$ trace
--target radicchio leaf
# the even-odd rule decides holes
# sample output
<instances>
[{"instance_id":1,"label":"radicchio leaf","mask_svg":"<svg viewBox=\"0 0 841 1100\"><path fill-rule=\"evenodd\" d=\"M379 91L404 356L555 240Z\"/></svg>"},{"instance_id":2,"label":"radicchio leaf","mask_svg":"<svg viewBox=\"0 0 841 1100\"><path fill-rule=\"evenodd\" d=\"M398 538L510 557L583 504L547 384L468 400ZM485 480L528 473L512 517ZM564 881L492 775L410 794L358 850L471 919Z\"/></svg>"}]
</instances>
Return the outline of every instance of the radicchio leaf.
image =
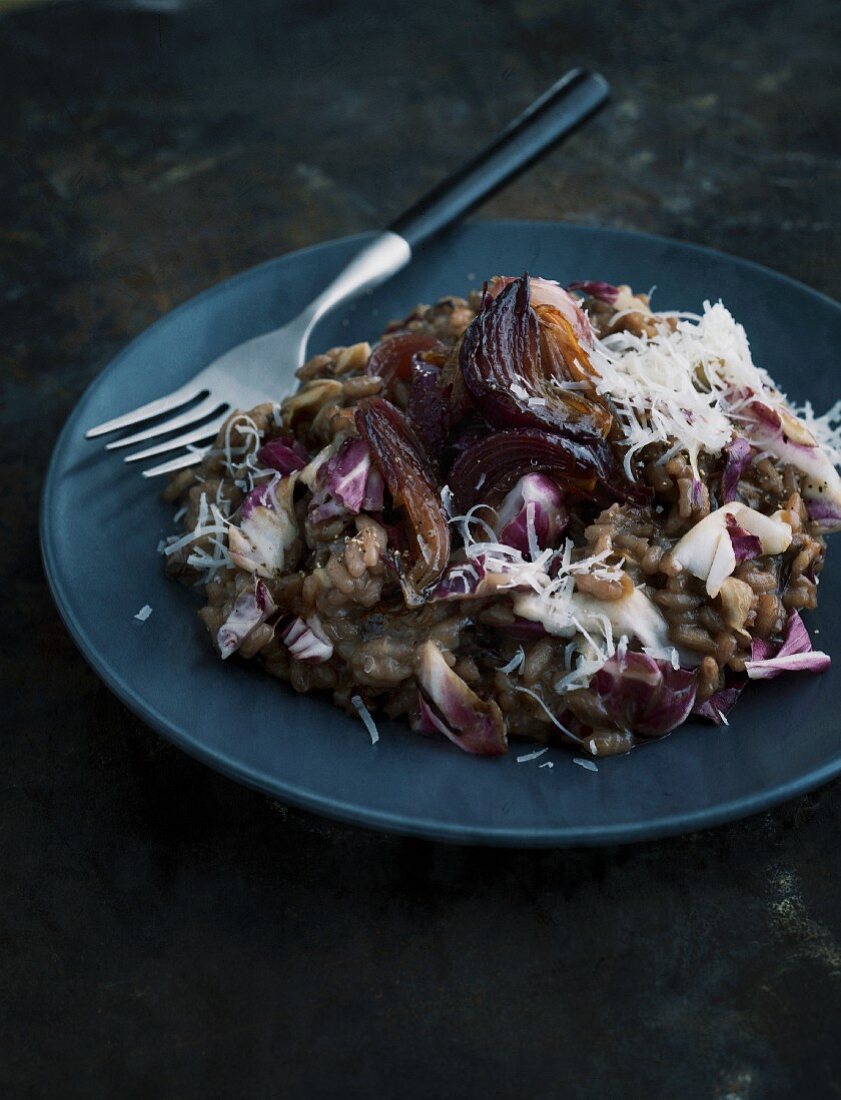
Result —
<instances>
[{"instance_id":1,"label":"radicchio leaf","mask_svg":"<svg viewBox=\"0 0 841 1100\"><path fill-rule=\"evenodd\" d=\"M614 305L620 293L619 288L606 282L585 280L572 282L567 285L567 289L580 291L587 296L604 302L609 305Z\"/></svg>"},{"instance_id":2,"label":"radicchio leaf","mask_svg":"<svg viewBox=\"0 0 841 1100\"><path fill-rule=\"evenodd\" d=\"M439 580L449 560L450 550L450 534L448 520L443 508L436 483L421 445L406 418L395 406L379 397L370 397L360 402L356 412L356 422L359 432L369 443L395 504L404 507L414 560L409 570L401 569L401 581L406 601L410 606L419 604Z\"/></svg>"},{"instance_id":3,"label":"radicchio leaf","mask_svg":"<svg viewBox=\"0 0 841 1100\"><path fill-rule=\"evenodd\" d=\"M218 631L216 640L223 660L238 650L253 631L270 617L276 608L268 589L263 580L257 579L253 590L240 593L229 615Z\"/></svg>"},{"instance_id":4,"label":"radicchio leaf","mask_svg":"<svg viewBox=\"0 0 841 1100\"><path fill-rule=\"evenodd\" d=\"M427 602L433 602L467 598L475 595L485 575L484 567L480 558L449 565L439 581L426 597Z\"/></svg>"},{"instance_id":5,"label":"radicchio leaf","mask_svg":"<svg viewBox=\"0 0 841 1100\"><path fill-rule=\"evenodd\" d=\"M611 431L612 417L603 401L563 387L563 383L581 378L581 365L589 365L589 358L570 321L557 308L543 305L540 318L531 304L529 278L525 275L512 281L494 299L487 295L480 311L465 333L459 352L460 367L465 386L476 406L488 422L496 428L533 428L551 432L579 441L601 442Z\"/></svg>"},{"instance_id":6,"label":"radicchio leaf","mask_svg":"<svg viewBox=\"0 0 841 1100\"><path fill-rule=\"evenodd\" d=\"M746 683L737 683L725 687L715 692L705 701L693 707L692 714L696 716L706 718L718 726L726 724L724 720L737 701Z\"/></svg>"},{"instance_id":7,"label":"radicchio leaf","mask_svg":"<svg viewBox=\"0 0 841 1100\"><path fill-rule=\"evenodd\" d=\"M231 559L239 568L265 577L281 572L287 564L287 554L299 535L292 500L297 476L294 472L289 477L262 484L251 491L243 501L240 512L240 526L233 524L227 529L228 547Z\"/></svg>"},{"instance_id":8,"label":"radicchio leaf","mask_svg":"<svg viewBox=\"0 0 841 1100\"><path fill-rule=\"evenodd\" d=\"M750 679L771 679L786 671L808 671L819 672L824 671L831 665L831 658L825 653L813 650L809 634L798 612L793 610L789 615L781 645L774 654L774 645L761 639L754 640L751 651L751 660L745 662L745 669Z\"/></svg>"},{"instance_id":9,"label":"radicchio leaf","mask_svg":"<svg viewBox=\"0 0 841 1100\"><path fill-rule=\"evenodd\" d=\"M819 534L833 533L841 529L841 505L829 500L817 500L806 500L806 506L809 518Z\"/></svg>"},{"instance_id":10,"label":"radicchio leaf","mask_svg":"<svg viewBox=\"0 0 841 1100\"><path fill-rule=\"evenodd\" d=\"M307 620L297 618L282 630L280 637L294 659L314 664L323 663L333 656L333 645L325 635L317 616L312 616Z\"/></svg>"},{"instance_id":11,"label":"radicchio leaf","mask_svg":"<svg viewBox=\"0 0 841 1100\"><path fill-rule=\"evenodd\" d=\"M735 516L728 513L726 517L726 528L730 538L736 563L755 558L762 554L762 545L758 536L750 533L740 526Z\"/></svg>"},{"instance_id":12,"label":"radicchio leaf","mask_svg":"<svg viewBox=\"0 0 841 1100\"><path fill-rule=\"evenodd\" d=\"M757 447L769 451L783 461L792 465L804 475L801 482L801 490L806 501L827 502L841 512L841 478L825 448L820 445L806 426L788 409L782 405L772 405L758 398L739 394L738 415L744 422L746 430ZM839 527L829 526L828 513L824 518L824 531L839 530Z\"/></svg>"},{"instance_id":13,"label":"radicchio leaf","mask_svg":"<svg viewBox=\"0 0 841 1100\"><path fill-rule=\"evenodd\" d=\"M617 727L645 737L661 737L684 722L692 710L697 690L697 670L676 669L668 662L637 652L616 652L594 676L589 687L599 698L605 710Z\"/></svg>"},{"instance_id":14,"label":"radicchio leaf","mask_svg":"<svg viewBox=\"0 0 841 1100\"><path fill-rule=\"evenodd\" d=\"M552 479L543 474L534 473L523 476L508 493L497 511L496 531L500 542L520 550L523 555L534 559L546 546L555 546L570 520L564 501L564 495Z\"/></svg>"},{"instance_id":15,"label":"radicchio leaf","mask_svg":"<svg viewBox=\"0 0 841 1100\"><path fill-rule=\"evenodd\" d=\"M427 730L431 727L442 733L466 752L481 755L501 755L507 753L507 741L504 717L496 702L483 700L450 668L436 645L430 640L421 647L418 671L420 716L415 728Z\"/></svg>"},{"instance_id":16,"label":"radicchio leaf","mask_svg":"<svg viewBox=\"0 0 841 1100\"><path fill-rule=\"evenodd\" d=\"M739 481L752 460L752 448L748 440L743 437L736 437L726 447L726 460L721 480L722 499L725 504L737 499L737 490Z\"/></svg>"},{"instance_id":17,"label":"radicchio leaf","mask_svg":"<svg viewBox=\"0 0 841 1100\"><path fill-rule=\"evenodd\" d=\"M309 454L300 442L291 437L282 436L269 441L262 446L258 454L258 460L262 466L273 469L286 476L296 470L303 469L309 461Z\"/></svg>"},{"instance_id":18,"label":"radicchio leaf","mask_svg":"<svg viewBox=\"0 0 841 1100\"><path fill-rule=\"evenodd\" d=\"M318 468L314 493L309 515L311 522L319 522L340 514L356 515L363 511L382 511L384 484L381 474L372 464L370 446L362 439L348 439L342 444L337 453Z\"/></svg>"}]
</instances>

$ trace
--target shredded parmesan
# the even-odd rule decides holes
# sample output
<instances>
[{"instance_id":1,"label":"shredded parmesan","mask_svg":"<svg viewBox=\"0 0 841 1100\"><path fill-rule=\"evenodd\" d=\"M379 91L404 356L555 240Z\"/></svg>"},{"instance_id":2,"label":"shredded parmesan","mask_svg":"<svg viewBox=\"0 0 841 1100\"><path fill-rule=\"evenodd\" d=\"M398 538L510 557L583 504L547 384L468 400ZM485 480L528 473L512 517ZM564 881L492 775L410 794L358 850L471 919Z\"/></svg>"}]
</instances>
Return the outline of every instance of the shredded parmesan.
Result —
<instances>
[{"instance_id":1,"label":"shredded parmesan","mask_svg":"<svg viewBox=\"0 0 841 1100\"><path fill-rule=\"evenodd\" d=\"M735 391L747 389L756 394L774 387L766 372L753 363L745 330L722 304L705 302L702 315L676 314L674 329L664 323L655 337L638 336L626 331L614 333L597 342L593 357L598 393L609 394L628 446L625 459L626 470L630 475L635 454L650 443L663 443L668 449L660 461L666 461L677 453L686 452L696 478L700 452L719 453L730 440L734 424L728 399Z\"/></svg>"},{"instance_id":2,"label":"shredded parmesan","mask_svg":"<svg viewBox=\"0 0 841 1100\"><path fill-rule=\"evenodd\" d=\"M359 695L353 695L350 700L359 715L360 718L366 727L370 737L373 746L379 741L379 732L375 722L370 712L362 699Z\"/></svg>"},{"instance_id":3,"label":"shredded parmesan","mask_svg":"<svg viewBox=\"0 0 841 1100\"><path fill-rule=\"evenodd\" d=\"M216 501L208 505L207 493L201 493L196 526L182 536L170 536L163 544L159 544L159 551L167 557L189 550L184 559L187 564L202 572L197 583L205 584L211 581L220 570L233 567L227 547L227 531L231 524ZM217 490L217 500L221 499L225 510L230 507L226 497L220 498ZM193 545L200 540L206 540L210 547Z\"/></svg>"},{"instance_id":4,"label":"shredded parmesan","mask_svg":"<svg viewBox=\"0 0 841 1100\"><path fill-rule=\"evenodd\" d=\"M806 401L803 405L792 404L792 408L795 414L813 436L819 445L824 448L834 465L841 466L841 400L837 400L822 416L816 416L810 401Z\"/></svg>"},{"instance_id":5,"label":"shredded parmesan","mask_svg":"<svg viewBox=\"0 0 841 1100\"><path fill-rule=\"evenodd\" d=\"M538 758L548 752L548 748L544 748L519 756L515 759L518 764L529 762Z\"/></svg>"},{"instance_id":6,"label":"shredded parmesan","mask_svg":"<svg viewBox=\"0 0 841 1100\"><path fill-rule=\"evenodd\" d=\"M578 757L573 757L573 763L591 772L598 772L598 767L594 761Z\"/></svg>"},{"instance_id":7,"label":"shredded parmesan","mask_svg":"<svg viewBox=\"0 0 841 1100\"><path fill-rule=\"evenodd\" d=\"M510 661L499 668L499 672L505 675L509 675L521 667L524 662L525 658L523 647L519 646L517 651Z\"/></svg>"}]
</instances>

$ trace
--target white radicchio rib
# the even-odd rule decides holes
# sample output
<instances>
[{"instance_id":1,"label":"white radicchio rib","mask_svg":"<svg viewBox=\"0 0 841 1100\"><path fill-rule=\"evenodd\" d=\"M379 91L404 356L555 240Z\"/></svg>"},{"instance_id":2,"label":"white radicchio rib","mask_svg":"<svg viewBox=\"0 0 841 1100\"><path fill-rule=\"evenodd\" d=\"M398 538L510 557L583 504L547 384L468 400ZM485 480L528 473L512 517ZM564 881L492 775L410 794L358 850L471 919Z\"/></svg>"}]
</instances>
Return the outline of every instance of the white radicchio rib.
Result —
<instances>
[{"instance_id":1,"label":"white radicchio rib","mask_svg":"<svg viewBox=\"0 0 841 1100\"><path fill-rule=\"evenodd\" d=\"M293 493L297 475L293 473L278 483L272 482L260 485L249 493L242 505L239 527L231 525L228 530L228 547L231 559L238 568L267 578L284 571L286 554L299 535L293 508Z\"/></svg>"},{"instance_id":2,"label":"white radicchio rib","mask_svg":"<svg viewBox=\"0 0 841 1100\"><path fill-rule=\"evenodd\" d=\"M333 654L333 645L324 634L320 621L313 615L307 621L297 617L281 634L281 639L294 659L315 664L329 660Z\"/></svg>"},{"instance_id":3,"label":"white radicchio rib","mask_svg":"<svg viewBox=\"0 0 841 1100\"><path fill-rule=\"evenodd\" d=\"M255 629L268 619L276 609L270 593L262 580L256 579L254 591L245 591L238 596L228 617L218 631L216 640L223 660L238 650Z\"/></svg>"}]
</instances>

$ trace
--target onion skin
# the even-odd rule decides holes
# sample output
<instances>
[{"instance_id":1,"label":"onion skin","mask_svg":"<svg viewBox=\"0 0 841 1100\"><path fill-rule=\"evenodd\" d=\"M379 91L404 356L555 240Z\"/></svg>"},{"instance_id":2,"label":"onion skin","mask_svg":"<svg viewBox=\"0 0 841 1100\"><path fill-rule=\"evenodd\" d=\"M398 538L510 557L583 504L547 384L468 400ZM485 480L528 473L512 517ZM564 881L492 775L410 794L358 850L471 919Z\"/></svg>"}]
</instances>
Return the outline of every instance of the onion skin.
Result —
<instances>
[{"instance_id":1,"label":"onion skin","mask_svg":"<svg viewBox=\"0 0 841 1100\"><path fill-rule=\"evenodd\" d=\"M512 281L495 297L486 296L483 307L464 335L459 354L460 369L465 386L475 406L492 427L504 429L537 428L582 442L595 442L608 437L612 427L612 417L605 404L580 393L562 389L554 384L590 378L591 372L588 356L571 323L552 305L540 306L540 315L531 306L529 278L525 275Z\"/></svg>"},{"instance_id":2,"label":"onion skin","mask_svg":"<svg viewBox=\"0 0 841 1100\"><path fill-rule=\"evenodd\" d=\"M597 445L589 445L535 429L497 432L473 444L460 454L450 470L449 483L457 510L465 513L478 499L487 500L508 492L524 474L543 473L555 479L561 488L586 499L649 500L650 490L627 481L608 444L601 439Z\"/></svg>"},{"instance_id":3,"label":"onion skin","mask_svg":"<svg viewBox=\"0 0 841 1100\"><path fill-rule=\"evenodd\" d=\"M357 429L370 446L395 503L403 506L407 521L406 526L412 550L413 563L407 572L399 558L397 564L405 599L409 606L418 606L440 579L449 561L450 551L450 535L448 521L439 496L438 488L421 444L406 417L391 403L379 397L369 397L360 402L355 415Z\"/></svg>"},{"instance_id":4,"label":"onion skin","mask_svg":"<svg viewBox=\"0 0 841 1100\"><path fill-rule=\"evenodd\" d=\"M431 333L409 331L398 333L383 340L374 347L364 373L370 376L377 376L381 378L387 395L391 393L394 383L398 381L408 382L411 378L413 361L419 354L431 351L446 352L446 347Z\"/></svg>"}]
</instances>

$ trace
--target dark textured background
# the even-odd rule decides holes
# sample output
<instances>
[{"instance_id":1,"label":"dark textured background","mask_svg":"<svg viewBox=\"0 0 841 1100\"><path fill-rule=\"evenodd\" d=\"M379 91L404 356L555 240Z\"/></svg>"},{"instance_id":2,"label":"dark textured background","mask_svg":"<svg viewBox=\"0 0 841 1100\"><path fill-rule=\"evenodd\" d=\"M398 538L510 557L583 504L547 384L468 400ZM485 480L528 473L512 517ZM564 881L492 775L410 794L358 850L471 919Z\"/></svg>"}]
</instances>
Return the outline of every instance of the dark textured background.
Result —
<instances>
[{"instance_id":1,"label":"dark textured background","mask_svg":"<svg viewBox=\"0 0 841 1100\"><path fill-rule=\"evenodd\" d=\"M573 62L600 66L616 88L612 109L486 208L485 215L569 220L644 229L708 244L766 263L839 298L839 4L833 0L676 3L545 0L198 3L150 0L143 4L31 4L0 16L0 286L2 681L4 705L0 790L0 1086L6 1096L609 1097L756 1098L841 1095L840 784L729 829L629 849L538 853L463 849L376 835L324 822L233 785L161 742L110 695L76 653L49 600L38 557L35 504L54 435L85 385L129 338L175 304L233 272L303 244L379 225L488 137Z\"/></svg>"}]
</instances>

